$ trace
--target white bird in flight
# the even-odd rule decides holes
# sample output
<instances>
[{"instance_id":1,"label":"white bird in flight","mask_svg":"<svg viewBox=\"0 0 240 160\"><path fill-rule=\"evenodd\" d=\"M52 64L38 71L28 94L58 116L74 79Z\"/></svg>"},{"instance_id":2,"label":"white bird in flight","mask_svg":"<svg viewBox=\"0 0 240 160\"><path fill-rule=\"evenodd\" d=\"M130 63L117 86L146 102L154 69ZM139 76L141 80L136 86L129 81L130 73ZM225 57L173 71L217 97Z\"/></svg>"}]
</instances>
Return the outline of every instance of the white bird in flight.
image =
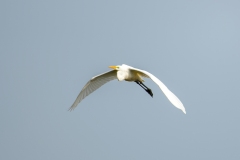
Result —
<instances>
[{"instance_id":1,"label":"white bird in flight","mask_svg":"<svg viewBox=\"0 0 240 160\"><path fill-rule=\"evenodd\" d=\"M185 108L184 107L182 103L157 77L146 71L142 70L123 64L121 65L114 66L110 66L108 67L114 69L112 70L107 72L96 76L91 79L83 88L79 94L75 101L69 109L70 110L71 110L75 109L80 102L87 96L93 92L106 83L112 80L117 79L120 81L124 81L123 80L131 82L135 82L143 88L149 95L153 97L153 94L150 88L149 88L143 84L144 80L141 78L149 78L151 79L157 84L168 99L174 106L181 110L186 114Z\"/></svg>"}]
</instances>

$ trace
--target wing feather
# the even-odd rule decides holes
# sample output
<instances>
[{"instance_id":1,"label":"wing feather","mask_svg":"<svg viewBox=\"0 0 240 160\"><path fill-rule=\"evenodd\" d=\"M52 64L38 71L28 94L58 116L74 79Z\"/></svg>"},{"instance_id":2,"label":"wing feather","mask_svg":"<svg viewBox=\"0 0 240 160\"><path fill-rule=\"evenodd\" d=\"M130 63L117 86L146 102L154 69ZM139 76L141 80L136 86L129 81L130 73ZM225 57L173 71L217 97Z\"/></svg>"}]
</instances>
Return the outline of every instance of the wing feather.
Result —
<instances>
[{"instance_id":1,"label":"wing feather","mask_svg":"<svg viewBox=\"0 0 240 160\"><path fill-rule=\"evenodd\" d=\"M181 110L186 114L186 111L182 103L178 98L178 97L171 92L159 79L150 73L146 71L142 70L129 66L130 69L133 70L140 72L140 74L144 74L148 76L145 77L148 77L152 79L160 88L165 95L172 104L176 107Z\"/></svg>"},{"instance_id":2,"label":"wing feather","mask_svg":"<svg viewBox=\"0 0 240 160\"><path fill-rule=\"evenodd\" d=\"M90 80L87 83L83 88L76 99L72 105L69 109L70 111L76 108L79 103L87 96L93 92L106 83L117 78L117 71L115 70L111 70L113 71L109 71L105 73L98 75L94 77Z\"/></svg>"}]
</instances>

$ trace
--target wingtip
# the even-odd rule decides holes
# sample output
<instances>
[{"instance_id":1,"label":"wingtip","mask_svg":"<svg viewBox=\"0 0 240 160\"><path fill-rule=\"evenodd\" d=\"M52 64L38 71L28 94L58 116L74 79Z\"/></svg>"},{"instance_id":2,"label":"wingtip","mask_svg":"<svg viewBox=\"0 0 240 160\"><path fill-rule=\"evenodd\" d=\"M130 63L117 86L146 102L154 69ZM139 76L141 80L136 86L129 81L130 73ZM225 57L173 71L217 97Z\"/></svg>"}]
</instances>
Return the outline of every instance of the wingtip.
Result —
<instances>
[{"instance_id":1,"label":"wingtip","mask_svg":"<svg viewBox=\"0 0 240 160\"><path fill-rule=\"evenodd\" d=\"M73 106L72 108L71 106L68 110L69 112L70 110L70 112L74 110Z\"/></svg>"},{"instance_id":2,"label":"wingtip","mask_svg":"<svg viewBox=\"0 0 240 160\"><path fill-rule=\"evenodd\" d=\"M186 113L185 108L184 110L182 110L185 115Z\"/></svg>"}]
</instances>

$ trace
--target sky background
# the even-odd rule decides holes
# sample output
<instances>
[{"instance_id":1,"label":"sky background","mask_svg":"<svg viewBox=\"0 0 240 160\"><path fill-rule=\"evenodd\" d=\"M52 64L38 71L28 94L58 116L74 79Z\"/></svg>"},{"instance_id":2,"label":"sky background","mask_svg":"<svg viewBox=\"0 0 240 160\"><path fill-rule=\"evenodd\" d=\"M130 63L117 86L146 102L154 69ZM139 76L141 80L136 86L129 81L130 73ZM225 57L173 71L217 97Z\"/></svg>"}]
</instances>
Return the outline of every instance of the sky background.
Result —
<instances>
[{"instance_id":1,"label":"sky background","mask_svg":"<svg viewBox=\"0 0 240 160\"><path fill-rule=\"evenodd\" d=\"M240 115L239 95L240 91L240 74L240 0L162 1L143 1L139 0L117 1L98 0L52 1L46 0L38 1L30 0L20 1L14 0L10 1L2 0L0 4L0 110L0 160L67 160L114 160L147 160L171 159L200 160L204 159L233 160L240 159ZM158 77L169 89L179 97L186 109L186 115L172 105L157 86L151 80L147 79L145 84L154 91L153 99L135 83L112 81L105 85L82 101L72 113L68 111L81 89L91 77L109 70L108 66L126 64L137 68L146 70Z\"/></svg>"}]
</instances>

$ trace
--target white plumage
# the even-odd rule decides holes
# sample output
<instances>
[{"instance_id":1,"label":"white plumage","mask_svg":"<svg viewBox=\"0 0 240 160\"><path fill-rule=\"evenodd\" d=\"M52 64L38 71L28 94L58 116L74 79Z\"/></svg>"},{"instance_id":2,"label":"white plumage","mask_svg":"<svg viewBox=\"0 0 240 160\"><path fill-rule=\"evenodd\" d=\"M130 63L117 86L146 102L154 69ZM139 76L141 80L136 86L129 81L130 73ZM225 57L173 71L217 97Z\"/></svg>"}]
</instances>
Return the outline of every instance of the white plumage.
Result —
<instances>
[{"instance_id":1,"label":"white plumage","mask_svg":"<svg viewBox=\"0 0 240 160\"><path fill-rule=\"evenodd\" d=\"M71 110L75 109L80 102L87 96L94 91L106 83L112 80L117 79L120 81L126 80L124 81L136 82L152 96L152 94L151 90L142 83L143 81L143 77L149 78L153 80L160 88L166 96L171 103L176 107L181 110L186 114L185 108L184 107L180 100L166 87L159 79L150 73L146 71L142 70L123 64L124 65L114 66L110 66L113 70L110 71L96 76L91 79L83 88L79 94L75 101L72 105L69 110Z\"/></svg>"}]
</instances>

